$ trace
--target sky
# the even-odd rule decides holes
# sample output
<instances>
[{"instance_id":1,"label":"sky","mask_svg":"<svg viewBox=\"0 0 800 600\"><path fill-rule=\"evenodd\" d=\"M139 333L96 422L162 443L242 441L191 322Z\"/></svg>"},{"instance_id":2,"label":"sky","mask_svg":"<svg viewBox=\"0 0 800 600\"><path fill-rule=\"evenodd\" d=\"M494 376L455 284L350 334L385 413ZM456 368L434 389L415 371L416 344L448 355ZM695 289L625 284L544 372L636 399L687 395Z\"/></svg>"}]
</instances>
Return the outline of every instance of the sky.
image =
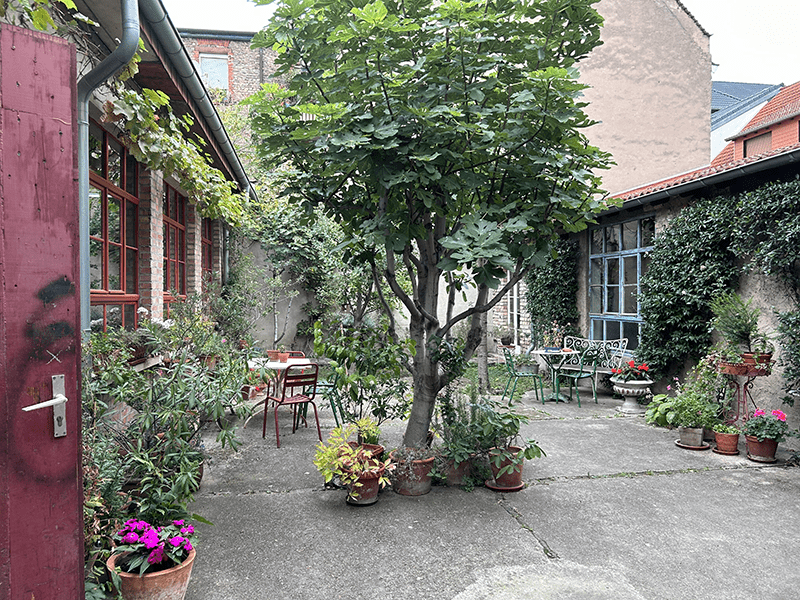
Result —
<instances>
[{"instance_id":1,"label":"sky","mask_svg":"<svg viewBox=\"0 0 800 600\"><path fill-rule=\"evenodd\" d=\"M800 23L800 0L681 0L711 37L712 62L717 64L712 76L714 80L788 85L800 81L800 38L797 34L797 28ZM272 6L256 6L246 0L162 0L176 28L255 32L265 25L272 13Z\"/></svg>"}]
</instances>

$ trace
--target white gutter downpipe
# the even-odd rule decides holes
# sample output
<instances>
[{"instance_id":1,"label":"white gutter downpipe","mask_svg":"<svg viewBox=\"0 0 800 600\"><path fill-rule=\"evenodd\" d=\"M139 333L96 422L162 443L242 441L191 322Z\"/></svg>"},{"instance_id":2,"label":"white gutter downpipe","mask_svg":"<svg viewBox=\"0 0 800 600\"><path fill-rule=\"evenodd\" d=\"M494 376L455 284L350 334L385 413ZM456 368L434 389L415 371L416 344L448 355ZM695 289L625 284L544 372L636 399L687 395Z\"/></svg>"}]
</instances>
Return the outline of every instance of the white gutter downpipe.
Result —
<instances>
[{"instance_id":1,"label":"white gutter downpipe","mask_svg":"<svg viewBox=\"0 0 800 600\"><path fill-rule=\"evenodd\" d=\"M139 22L138 0L120 0L121 8L123 33L121 42L117 48L79 81L77 88L78 136L79 250L80 272L80 320L83 336L87 337L91 329L90 314L90 288L89 197L89 101L94 90L129 63L138 48L140 28Z\"/></svg>"}]
</instances>

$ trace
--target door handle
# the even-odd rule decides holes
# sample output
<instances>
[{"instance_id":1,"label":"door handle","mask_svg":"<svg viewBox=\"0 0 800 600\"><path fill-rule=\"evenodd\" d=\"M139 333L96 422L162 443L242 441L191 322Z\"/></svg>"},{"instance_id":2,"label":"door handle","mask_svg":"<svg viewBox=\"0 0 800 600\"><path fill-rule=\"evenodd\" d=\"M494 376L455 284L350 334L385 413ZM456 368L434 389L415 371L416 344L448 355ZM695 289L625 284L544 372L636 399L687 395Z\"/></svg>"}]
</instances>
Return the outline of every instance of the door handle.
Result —
<instances>
[{"instance_id":1,"label":"door handle","mask_svg":"<svg viewBox=\"0 0 800 600\"><path fill-rule=\"evenodd\" d=\"M53 398L39 403L23 407L22 410L26 412L37 410L49 407L53 407L54 430L54 438L63 437L67 435L66 426L66 403L68 399L65 395L65 388L64 375L55 375L51 377L53 392Z\"/></svg>"}]
</instances>

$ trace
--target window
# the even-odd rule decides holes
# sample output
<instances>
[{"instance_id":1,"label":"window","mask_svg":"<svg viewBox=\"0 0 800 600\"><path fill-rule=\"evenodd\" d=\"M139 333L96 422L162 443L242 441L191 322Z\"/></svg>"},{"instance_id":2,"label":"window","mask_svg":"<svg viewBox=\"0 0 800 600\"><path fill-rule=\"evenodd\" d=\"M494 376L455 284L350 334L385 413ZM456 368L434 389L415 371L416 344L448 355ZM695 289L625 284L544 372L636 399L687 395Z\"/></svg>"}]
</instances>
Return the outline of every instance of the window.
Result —
<instances>
[{"instance_id":1,"label":"window","mask_svg":"<svg viewBox=\"0 0 800 600\"><path fill-rule=\"evenodd\" d=\"M228 55L206 54L200 56L200 73L203 80L207 87L213 89L222 89L227 91L229 87Z\"/></svg>"},{"instance_id":2,"label":"window","mask_svg":"<svg viewBox=\"0 0 800 600\"><path fill-rule=\"evenodd\" d=\"M139 298L138 285L138 164L120 142L93 121L90 125L90 157L89 224L90 232L91 327L93 331L104 331L109 327L135 328Z\"/></svg>"},{"instance_id":3,"label":"window","mask_svg":"<svg viewBox=\"0 0 800 600\"><path fill-rule=\"evenodd\" d=\"M646 217L617 224L594 228L590 232L589 285L589 314L591 326L590 339L606 340L628 337L628 350L637 349L641 321L638 308L639 279L646 270L649 261L648 253L652 248L655 232L655 217Z\"/></svg>"},{"instance_id":4,"label":"window","mask_svg":"<svg viewBox=\"0 0 800 600\"><path fill-rule=\"evenodd\" d=\"M754 156L771 150L772 148L771 132L767 132L744 141L744 157Z\"/></svg>"},{"instance_id":5,"label":"window","mask_svg":"<svg viewBox=\"0 0 800 600\"><path fill-rule=\"evenodd\" d=\"M186 198L181 195L169 185L165 185L163 213L164 263L164 293L165 315L169 316L169 303L186 297Z\"/></svg>"},{"instance_id":6,"label":"window","mask_svg":"<svg viewBox=\"0 0 800 600\"><path fill-rule=\"evenodd\" d=\"M203 218L201 224L201 258L202 280L204 286L213 279L213 253L212 230L212 220L207 218Z\"/></svg>"}]
</instances>

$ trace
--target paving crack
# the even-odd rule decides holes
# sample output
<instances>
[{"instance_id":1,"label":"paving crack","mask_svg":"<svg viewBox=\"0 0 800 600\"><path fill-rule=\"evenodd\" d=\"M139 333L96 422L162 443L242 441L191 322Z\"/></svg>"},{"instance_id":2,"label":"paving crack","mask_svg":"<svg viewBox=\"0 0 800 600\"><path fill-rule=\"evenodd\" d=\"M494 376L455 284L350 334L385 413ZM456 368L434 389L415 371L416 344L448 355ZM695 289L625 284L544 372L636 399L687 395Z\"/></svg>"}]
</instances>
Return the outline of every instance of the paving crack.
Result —
<instances>
[{"instance_id":1,"label":"paving crack","mask_svg":"<svg viewBox=\"0 0 800 600\"><path fill-rule=\"evenodd\" d=\"M521 513L511 506L506 503L504 498L501 498L498 503L510 516L516 520L519 525L533 536L542 548L543 552L549 559L556 560L560 559L559 555L549 547L547 541L540 537L530 525L526 523Z\"/></svg>"}]
</instances>

